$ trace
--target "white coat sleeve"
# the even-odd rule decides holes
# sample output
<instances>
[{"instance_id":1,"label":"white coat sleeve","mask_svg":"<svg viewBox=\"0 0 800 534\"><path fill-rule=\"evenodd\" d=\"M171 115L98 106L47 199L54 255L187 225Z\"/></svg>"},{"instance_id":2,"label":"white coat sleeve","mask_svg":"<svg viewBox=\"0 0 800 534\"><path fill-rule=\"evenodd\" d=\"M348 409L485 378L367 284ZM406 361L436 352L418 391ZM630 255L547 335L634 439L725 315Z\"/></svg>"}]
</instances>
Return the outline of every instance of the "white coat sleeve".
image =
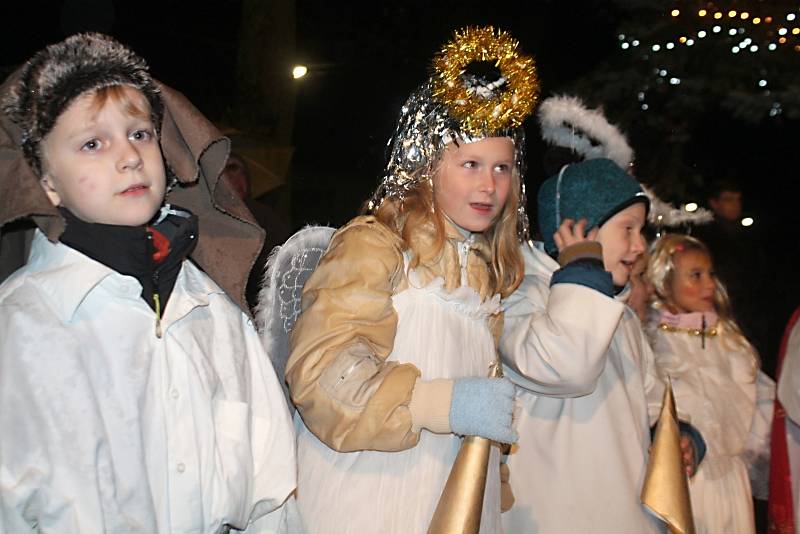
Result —
<instances>
[{"instance_id":1,"label":"white coat sleeve","mask_svg":"<svg viewBox=\"0 0 800 534\"><path fill-rule=\"evenodd\" d=\"M578 284L564 283L555 284L551 289L543 277L526 273L522 284L505 302L504 328L500 348L507 375L516 384L537 394L556 397L577 397L592 393L603 370L610 345L624 309L624 304L604 295L600 292Z\"/></svg>"},{"instance_id":2,"label":"white coat sleeve","mask_svg":"<svg viewBox=\"0 0 800 534\"><path fill-rule=\"evenodd\" d=\"M798 321L793 328L788 338L778 385L777 388L777 396L784 408L789 419L797 425L800 425L800 321Z\"/></svg>"},{"instance_id":3,"label":"white coat sleeve","mask_svg":"<svg viewBox=\"0 0 800 534\"><path fill-rule=\"evenodd\" d=\"M253 418L251 436L254 462L253 475L252 511L249 524L254 524L260 517L284 509L286 503L296 486L296 458L294 426L290 416L281 385L278 381L277 376L256 332L246 317L242 314L242 327L245 331L251 382ZM262 522L268 523L278 516L284 516L281 512Z\"/></svg>"},{"instance_id":4,"label":"white coat sleeve","mask_svg":"<svg viewBox=\"0 0 800 534\"><path fill-rule=\"evenodd\" d=\"M769 475L770 442L775 393L775 382L762 371L758 371L756 379L756 389L755 408L749 435L746 442L744 459L747 465L754 497L760 499L766 499L768 495Z\"/></svg>"}]
</instances>

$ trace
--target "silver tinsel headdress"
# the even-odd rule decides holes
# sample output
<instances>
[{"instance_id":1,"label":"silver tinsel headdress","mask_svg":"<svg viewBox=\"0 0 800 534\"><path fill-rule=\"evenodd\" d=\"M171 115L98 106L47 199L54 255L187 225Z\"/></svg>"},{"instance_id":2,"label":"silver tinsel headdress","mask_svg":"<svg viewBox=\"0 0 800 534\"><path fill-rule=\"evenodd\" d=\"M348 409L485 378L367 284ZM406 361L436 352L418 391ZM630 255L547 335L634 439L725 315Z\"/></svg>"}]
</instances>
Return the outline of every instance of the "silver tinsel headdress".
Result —
<instances>
[{"instance_id":1,"label":"silver tinsel headdress","mask_svg":"<svg viewBox=\"0 0 800 534\"><path fill-rule=\"evenodd\" d=\"M420 87L414 91L402 107L396 130L388 144L391 151L385 174L368 205L369 210L376 210L386 198L404 199L407 193L431 177L432 166L448 143L455 141L469 143L492 137L510 137L515 145L515 160L521 187L517 218L519 238L526 241L529 237L524 180L525 136L522 123L532 111L538 99L539 85L533 58L518 52L518 43L505 32L484 27L459 30L435 57L432 65L433 75Z\"/></svg>"}]
</instances>

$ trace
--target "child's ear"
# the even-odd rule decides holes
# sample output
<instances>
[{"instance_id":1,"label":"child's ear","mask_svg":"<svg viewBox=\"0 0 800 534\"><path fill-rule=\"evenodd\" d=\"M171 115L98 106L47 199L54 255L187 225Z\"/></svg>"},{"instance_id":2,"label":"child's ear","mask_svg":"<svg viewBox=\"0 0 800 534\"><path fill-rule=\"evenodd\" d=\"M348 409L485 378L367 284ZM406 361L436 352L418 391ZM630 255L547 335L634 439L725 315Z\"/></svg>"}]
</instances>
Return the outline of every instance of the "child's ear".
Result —
<instances>
[{"instance_id":1,"label":"child's ear","mask_svg":"<svg viewBox=\"0 0 800 534\"><path fill-rule=\"evenodd\" d=\"M40 185L44 190L52 204L57 207L61 204L61 199L59 194L54 187L52 177L48 174L46 174L40 178Z\"/></svg>"}]
</instances>

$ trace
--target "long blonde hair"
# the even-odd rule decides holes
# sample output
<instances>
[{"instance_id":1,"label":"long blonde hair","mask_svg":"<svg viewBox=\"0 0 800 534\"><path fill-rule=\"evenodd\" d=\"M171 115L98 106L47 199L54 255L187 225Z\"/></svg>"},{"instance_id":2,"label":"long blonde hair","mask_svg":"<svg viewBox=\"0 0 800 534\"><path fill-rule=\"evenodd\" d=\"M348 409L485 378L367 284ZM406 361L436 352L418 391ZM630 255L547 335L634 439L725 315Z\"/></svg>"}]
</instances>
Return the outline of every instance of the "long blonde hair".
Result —
<instances>
[{"instance_id":1,"label":"long blonde hair","mask_svg":"<svg viewBox=\"0 0 800 534\"><path fill-rule=\"evenodd\" d=\"M413 254L409 267L434 265L441 260L446 240L444 212L437 207L433 190L433 179L441 166L444 151L440 151L438 157L427 166L417 170L416 186L408 191L403 198L387 197L373 213L378 220L394 230ZM525 270L517 230L517 210L520 200L520 174L516 164L512 170L512 182L507 200L500 215L493 225L484 232L490 244L492 253L490 269L494 291L504 298L511 294L521 283ZM369 212L368 203L364 203L361 212Z\"/></svg>"},{"instance_id":2,"label":"long blonde hair","mask_svg":"<svg viewBox=\"0 0 800 534\"><path fill-rule=\"evenodd\" d=\"M647 269L647 277L653 285L655 290L653 300L651 304L654 309L660 310L672 304L670 296L672 284L676 267L676 259L679 255L689 251L696 251L706 255L713 262L713 258L707 246L696 238L682 234L665 234L654 243ZM718 328L730 335L721 337L724 343L727 337L734 345L751 350L759 364L757 352L736 323L728 294L724 284L714 275L715 290L713 297L713 304L718 317Z\"/></svg>"}]
</instances>

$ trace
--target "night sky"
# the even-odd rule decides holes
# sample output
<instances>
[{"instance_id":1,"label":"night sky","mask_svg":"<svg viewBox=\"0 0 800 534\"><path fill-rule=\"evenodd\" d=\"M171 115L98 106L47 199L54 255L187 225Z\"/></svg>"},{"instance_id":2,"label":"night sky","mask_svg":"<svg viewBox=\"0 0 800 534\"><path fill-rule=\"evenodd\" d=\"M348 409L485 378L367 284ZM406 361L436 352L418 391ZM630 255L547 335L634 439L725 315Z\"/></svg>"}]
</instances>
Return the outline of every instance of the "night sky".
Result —
<instances>
[{"instance_id":1,"label":"night sky","mask_svg":"<svg viewBox=\"0 0 800 534\"><path fill-rule=\"evenodd\" d=\"M525 2L459 1L356 2L301 0L295 2L297 59L313 67L309 76L298 82L293 139L295 151L290 172L292 224L295 229L307 222L341 224L355 214L361 202L371 193L385 161L385 146L400 107L409 92L426 78L428 59L455 29L463 26L493 24L511 32L537 60L543 97L572 88L584 73L602 63L617 50L617 26L638 0L573 2L533 0ZM63 2L17 2L3 7L4 30L0 31L0 67L4 75L43 46L77 31L92 29L107 32L133 48L147 60L155 77L184 92L209 119L219 120L233 95L241 2L114 2L99 0L70 0ZM783 324L800 299L794 266L799 251L795 216L800 191L796 159L798 136L797 120L753 128L722 114L710 115L695 128L690 156L704 173L726 172L743 186L746 213L755 217L776 271L754 274L753 284L779 294L773 303L775 322ZM533 192L544 177L540 162L542 148L535 125L529 120L529 187ZM671 200L702 200L699 189L696 198Z\"/></svg>"}]
</instances>

